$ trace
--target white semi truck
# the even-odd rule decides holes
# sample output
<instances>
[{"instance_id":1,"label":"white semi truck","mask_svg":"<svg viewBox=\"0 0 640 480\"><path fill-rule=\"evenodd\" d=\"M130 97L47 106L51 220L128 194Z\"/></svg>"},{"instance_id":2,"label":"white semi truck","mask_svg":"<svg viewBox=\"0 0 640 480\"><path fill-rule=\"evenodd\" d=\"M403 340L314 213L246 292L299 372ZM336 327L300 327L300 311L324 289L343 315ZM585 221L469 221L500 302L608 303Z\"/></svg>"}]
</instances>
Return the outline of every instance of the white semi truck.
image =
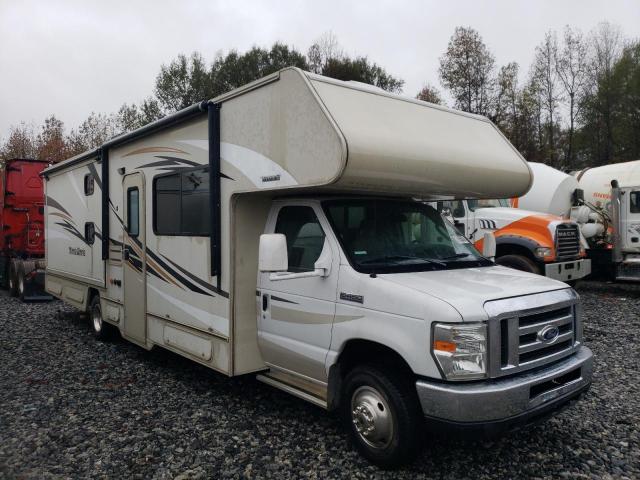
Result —
<instances>
[{"instance_id":1,"label":"white semi truck","mask_svg":"<svg viewBox=\"0 0 640 480\"><path fill-rule=\"evenodd\" d=\"M341 415L357 449L366 457L384 468L399 465L417 453L422 429L433 423L453 428L503 428L554 412L590 387L593 356L583 343L580 297L564 283L499 266L487 259L433 208L413 198L503 198L524 194L531 182L531 169L488 119L288 68L237 90L172 115L46 170L46 291L89 313L96 336L101 339L116 329L126 339L146 349L163 347L228 376L255 374L261 381Z\"/></svg>"},{"instance_id":2,"label":"white semi truck","mask_svg":"<svg viewBox=\"0 0 640 480\"><path fill-rule=\"evenodd\" d=\"M640 281L640 161L632 161L581 170L569 175L540 163L530 163L534 176L534 183L528 193L514 201L518 207L538 210L563 216L577 222L588 245L587 253L597 271L609 273L618 280Z\"/></svg>"}]
</instances>

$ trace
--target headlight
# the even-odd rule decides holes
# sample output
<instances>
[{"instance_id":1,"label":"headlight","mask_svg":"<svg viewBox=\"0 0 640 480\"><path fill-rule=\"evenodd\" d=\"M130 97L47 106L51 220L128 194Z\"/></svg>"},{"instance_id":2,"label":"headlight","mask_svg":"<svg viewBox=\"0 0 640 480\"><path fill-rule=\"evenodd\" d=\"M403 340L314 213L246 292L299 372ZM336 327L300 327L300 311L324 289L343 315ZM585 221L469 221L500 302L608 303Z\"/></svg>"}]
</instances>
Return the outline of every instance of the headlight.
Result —
<instances>
[{"instance_id":1,"label":"headlight","mask_svg":"<svg viewBox=\"0 0 640 480\"><path fill-rule=\"evenodd\" d=\"M547 247L539 247L535 249L535 255L538 257L543 258L552 255L552 249Z\"/></svg>"},{"instance_id":2,"label":"headlight","mask_svg":"<svg viewBox=\"0 0 640 480\"><path fill-rule=\"evenodd\" d=\"M433 331L433 339L432 350L442 372L447 380L466 380L486 378L487 352L486 324L480 323L478 324L435 324Z\"/></svg>"}]
</instances>

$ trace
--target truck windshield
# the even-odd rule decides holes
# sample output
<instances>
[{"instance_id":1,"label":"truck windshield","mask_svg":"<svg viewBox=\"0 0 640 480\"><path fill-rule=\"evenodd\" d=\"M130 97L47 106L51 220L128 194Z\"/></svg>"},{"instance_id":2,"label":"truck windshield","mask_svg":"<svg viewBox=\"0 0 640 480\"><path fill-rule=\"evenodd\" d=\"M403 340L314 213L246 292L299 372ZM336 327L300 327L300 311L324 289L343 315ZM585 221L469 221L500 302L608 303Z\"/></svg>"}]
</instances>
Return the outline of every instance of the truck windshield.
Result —
<instances>
[{"instance_id":1,"label":"truck windshield","mask_svg":"<svg viewBox=\"0 0 640 480\"><path fill-rule=\"evenodd\" d=\"M490 261L481 256L477 250L449 222L445 220L430 206L413 201L385 199L342 199L323 202L323 207L341 244L353 267L360 272L369 273L395 273L475 267L493 265Z\"/></svg>"},{"instance_id":2,"label":"truck windshield","mask_svg":"<svg viewBox=\"0 0 640 480\"><path fill-rule=\"evenodd\" d=\"M470 210L474 211L477 209L483 208L510 207L510 203L508 199L483 199L479 200L475 199L471 199L467 201Z\"/></svg>"}]
</instances>

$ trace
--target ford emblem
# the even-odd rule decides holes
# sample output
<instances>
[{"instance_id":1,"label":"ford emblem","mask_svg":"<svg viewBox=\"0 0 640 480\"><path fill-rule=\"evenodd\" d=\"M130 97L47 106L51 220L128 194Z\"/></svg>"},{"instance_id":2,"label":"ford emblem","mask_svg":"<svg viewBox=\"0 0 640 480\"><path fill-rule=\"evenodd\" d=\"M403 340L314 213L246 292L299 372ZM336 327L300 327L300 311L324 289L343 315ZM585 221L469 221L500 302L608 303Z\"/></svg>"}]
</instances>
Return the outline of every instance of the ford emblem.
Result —
<instances>
[{"instance_id":1,"label":"ford emblem","mask_svg":"<svg viewBox=\"0 0 640 480\"><path fill-rule=\"evenodd\" d=\"M558 337L560 332L557 326L548 325L540 330L537 334L537 339L541 342L547 344L553 343Z\"/></svg>"}]
</instances>

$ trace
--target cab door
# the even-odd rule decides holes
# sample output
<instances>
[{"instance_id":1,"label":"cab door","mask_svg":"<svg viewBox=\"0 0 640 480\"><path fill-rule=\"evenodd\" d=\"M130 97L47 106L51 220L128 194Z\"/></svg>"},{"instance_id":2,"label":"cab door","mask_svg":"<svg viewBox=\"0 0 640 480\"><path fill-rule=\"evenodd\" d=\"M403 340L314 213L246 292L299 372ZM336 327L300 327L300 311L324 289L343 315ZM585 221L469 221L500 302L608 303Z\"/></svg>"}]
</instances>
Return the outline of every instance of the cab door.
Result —
<instances>
[{"instance_id":1,"label":"cab door","mask_svg":"<svg viewBox=\"0 0 640 480\"><path fill-rule=\"evenodd\" d=\"M331 342L331 333L335 313L339 263L338 250L334 240L328 235L329 226L318 206L313 204L287 204L275 208L267 225L266 233L280 233L285 235L287 243L289 276L285 279L276 279L277 273L259 272L258 328L258 340L263 358L268 365L322 382L327 380L325 361ZM321 255L324 261L328 259L330 267L327 276L309 276Z\"/></svg>"},{"instance_id":2,"label":"cab door","mask_svg":"<svg viewBox=\"0 0 640 480\"><path fill-rule=\"evenodd\" d=\"M144 178L142 173L127 174L123 179L124 206L123 251L123 275L124 309L123 335L130 340L141 345L146 345L146 245L145 238L146 228Z\"/></svg>"},{"instance_id":3,"label":"cab door","mask_svg":"<svg viewBox=\"0 0 640 480\"><path fill-rule=\"evenodd\" d=\"M640 189L634 190L629 188L621 198L621 231L621 236L623 240L623 248L630 249L640 250Z\"/></svg>"}]
</instances>

